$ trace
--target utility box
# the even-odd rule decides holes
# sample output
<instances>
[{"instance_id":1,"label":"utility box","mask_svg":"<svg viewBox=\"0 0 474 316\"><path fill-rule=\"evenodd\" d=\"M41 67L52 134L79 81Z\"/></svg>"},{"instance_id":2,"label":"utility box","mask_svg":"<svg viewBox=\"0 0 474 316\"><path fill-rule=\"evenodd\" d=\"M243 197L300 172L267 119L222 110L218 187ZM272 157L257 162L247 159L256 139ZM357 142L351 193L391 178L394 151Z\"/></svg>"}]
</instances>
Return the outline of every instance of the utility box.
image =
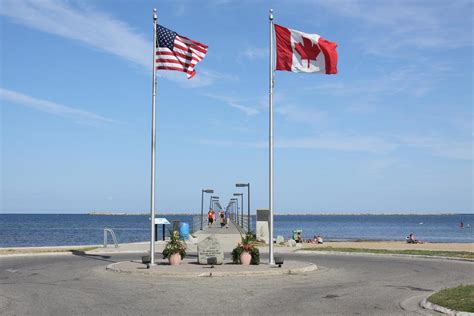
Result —
<instances>
[{"instance_id":1,"label":"utility box","mask_svg":"<svg viewBox=\"0 0 474 316\"><path fill-rule=\"evenodd\" d=\"M268 244L269 242L269 217L270 213L268 209L257 209L256 212L256 240L264 242Z\"/></svg>"}]
</instances>

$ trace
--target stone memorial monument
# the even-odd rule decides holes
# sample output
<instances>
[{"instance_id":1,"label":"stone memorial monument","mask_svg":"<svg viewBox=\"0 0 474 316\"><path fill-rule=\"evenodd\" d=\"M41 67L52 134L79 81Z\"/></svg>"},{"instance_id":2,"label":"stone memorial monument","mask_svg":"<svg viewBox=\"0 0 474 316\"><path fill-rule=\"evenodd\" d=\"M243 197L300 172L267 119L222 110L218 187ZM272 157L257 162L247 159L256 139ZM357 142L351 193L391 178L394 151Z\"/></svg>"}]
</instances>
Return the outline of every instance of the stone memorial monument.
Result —
<instances>
[{"instance_id":1,"label":"stone memorial monument","mask_svg":"<svg viewBox=\"0 0 474 316\"><path fill-rule=\"evenodd\" d=\"M256 238L258 241L262 241L266 243L267 245L269 242L269 210L267 209L257 209L256 212Z\"/></svg>"},{"instance_id":2,"label":"stone memorial monument","mask_svg":"<svg viewBox=\"0 0 474 316\"><path fill-rule=\"evenodd\" d=\"M223 264L224 258L224 252L220 244L215 235L212 235L199 242L197 246L198 260L198 264L208 264L208 258L215 257L216 259L216 264Z\"/></svg>"}]
</instances>

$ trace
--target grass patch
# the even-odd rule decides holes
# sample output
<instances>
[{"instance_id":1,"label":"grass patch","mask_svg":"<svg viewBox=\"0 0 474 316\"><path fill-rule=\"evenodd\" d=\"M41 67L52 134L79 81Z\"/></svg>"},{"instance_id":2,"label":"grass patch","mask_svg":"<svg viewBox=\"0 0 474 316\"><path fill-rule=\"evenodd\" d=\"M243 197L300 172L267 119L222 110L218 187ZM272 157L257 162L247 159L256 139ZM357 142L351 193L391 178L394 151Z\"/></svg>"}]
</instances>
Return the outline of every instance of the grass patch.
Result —
<instances>
[{"instance_id":1,"label":"grass patch","mask_svg":"<svg viewBox=\"0 0 474 316\"><path fill-rule=\"evenodd\" d=\"M97 247L75 247L71 248L28 248L20 249L22 248L10 249L4 249L0 250L0 255L5 254L25 254L46 253L56 253L60 252L61 253L65 252L82 251L84 252L93 250L99 248Z\"/></svg>"},{"instance_id":2,"label":"grass patch","mask_svg":"<svg viewBox=\"0 0 474 316\"><path fill-rule=\"evenodd\" d=\"M474 285L461 285L454 288L446 289L434 294L428 298L429 302L454 310L459 311L470 312L474 312Z\"/></svg>"},{"instance_id":3,"label":"grass patch","mask_svg":"<svg viewBox=\"0 0 474 316\"><path fill-rule=\"evenodd\" d=\"M325 251L346 252L363 253L386 254L402 254L413 255L434 256L449 257L469 259L474 259L474 252L450 251L442 251L420 250L397 250L377 249L355 248L351 248L335 247L327 246L329 247L307 248L303 248L300 250L319 251Z\"/></svg>"}]
</instances>

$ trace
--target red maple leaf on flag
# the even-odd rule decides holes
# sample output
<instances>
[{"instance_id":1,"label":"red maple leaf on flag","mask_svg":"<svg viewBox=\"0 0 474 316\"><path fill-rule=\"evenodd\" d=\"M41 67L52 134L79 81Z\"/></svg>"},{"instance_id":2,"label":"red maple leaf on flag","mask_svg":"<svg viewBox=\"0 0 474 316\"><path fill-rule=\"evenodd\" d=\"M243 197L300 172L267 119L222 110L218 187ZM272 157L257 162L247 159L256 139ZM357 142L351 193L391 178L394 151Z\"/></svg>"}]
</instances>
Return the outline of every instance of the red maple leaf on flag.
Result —
<instances>
[{"instance_id":1,"label":"red maple leaf on flag","mask_svg":"<svg viewBox=\"0 0 474 316\"><path fill-rule=\"evenodd\" d=\"M320 52L320 50L317 44L313 44L313 42L309 39L305 37L302 37L303 41L303 44L299 43L295 43L295 49L301 57L302 60L306 59L308 62L308 69L310 66L310 61L312 60L316 60L316 58Z\"/></svg>"}]
</instances>

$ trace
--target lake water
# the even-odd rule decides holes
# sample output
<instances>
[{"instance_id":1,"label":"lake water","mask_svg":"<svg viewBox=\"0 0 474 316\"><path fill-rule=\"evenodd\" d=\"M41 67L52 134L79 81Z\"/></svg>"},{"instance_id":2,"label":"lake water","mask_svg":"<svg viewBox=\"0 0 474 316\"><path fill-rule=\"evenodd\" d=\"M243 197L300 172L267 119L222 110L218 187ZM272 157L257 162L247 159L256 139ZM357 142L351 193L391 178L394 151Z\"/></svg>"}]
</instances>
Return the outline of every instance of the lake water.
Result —
<instances>
[{"instance_id":1,"label":"lake water","mask_svg":"<svg viewBox=\"0 0 474 316\"><path fill-rule=\"evenodd\" d=\"M326 240L403 240L411 232L415 233L418 239L431 242L451 242L474 243L474 214L457 214L453 215L352 215L290 216L275 215L275 236L282 235L286 238L291 237L293 229L303 229L303 238L311 238L316 234L321 234ZM52 246L101 244L103 240L103 228L108 227L114 230L120 243L145 241L149 239L149 225L148 216L94 216L82 214L0 214L0 247ZM177 220L192 223L192 215L166 215L168 221ZM460 222L464 223L464 229L460 228ZM255 227L255 219L251 227ZM158 237L162 234L159 230Z\"/></svg>"}]
</instances>

